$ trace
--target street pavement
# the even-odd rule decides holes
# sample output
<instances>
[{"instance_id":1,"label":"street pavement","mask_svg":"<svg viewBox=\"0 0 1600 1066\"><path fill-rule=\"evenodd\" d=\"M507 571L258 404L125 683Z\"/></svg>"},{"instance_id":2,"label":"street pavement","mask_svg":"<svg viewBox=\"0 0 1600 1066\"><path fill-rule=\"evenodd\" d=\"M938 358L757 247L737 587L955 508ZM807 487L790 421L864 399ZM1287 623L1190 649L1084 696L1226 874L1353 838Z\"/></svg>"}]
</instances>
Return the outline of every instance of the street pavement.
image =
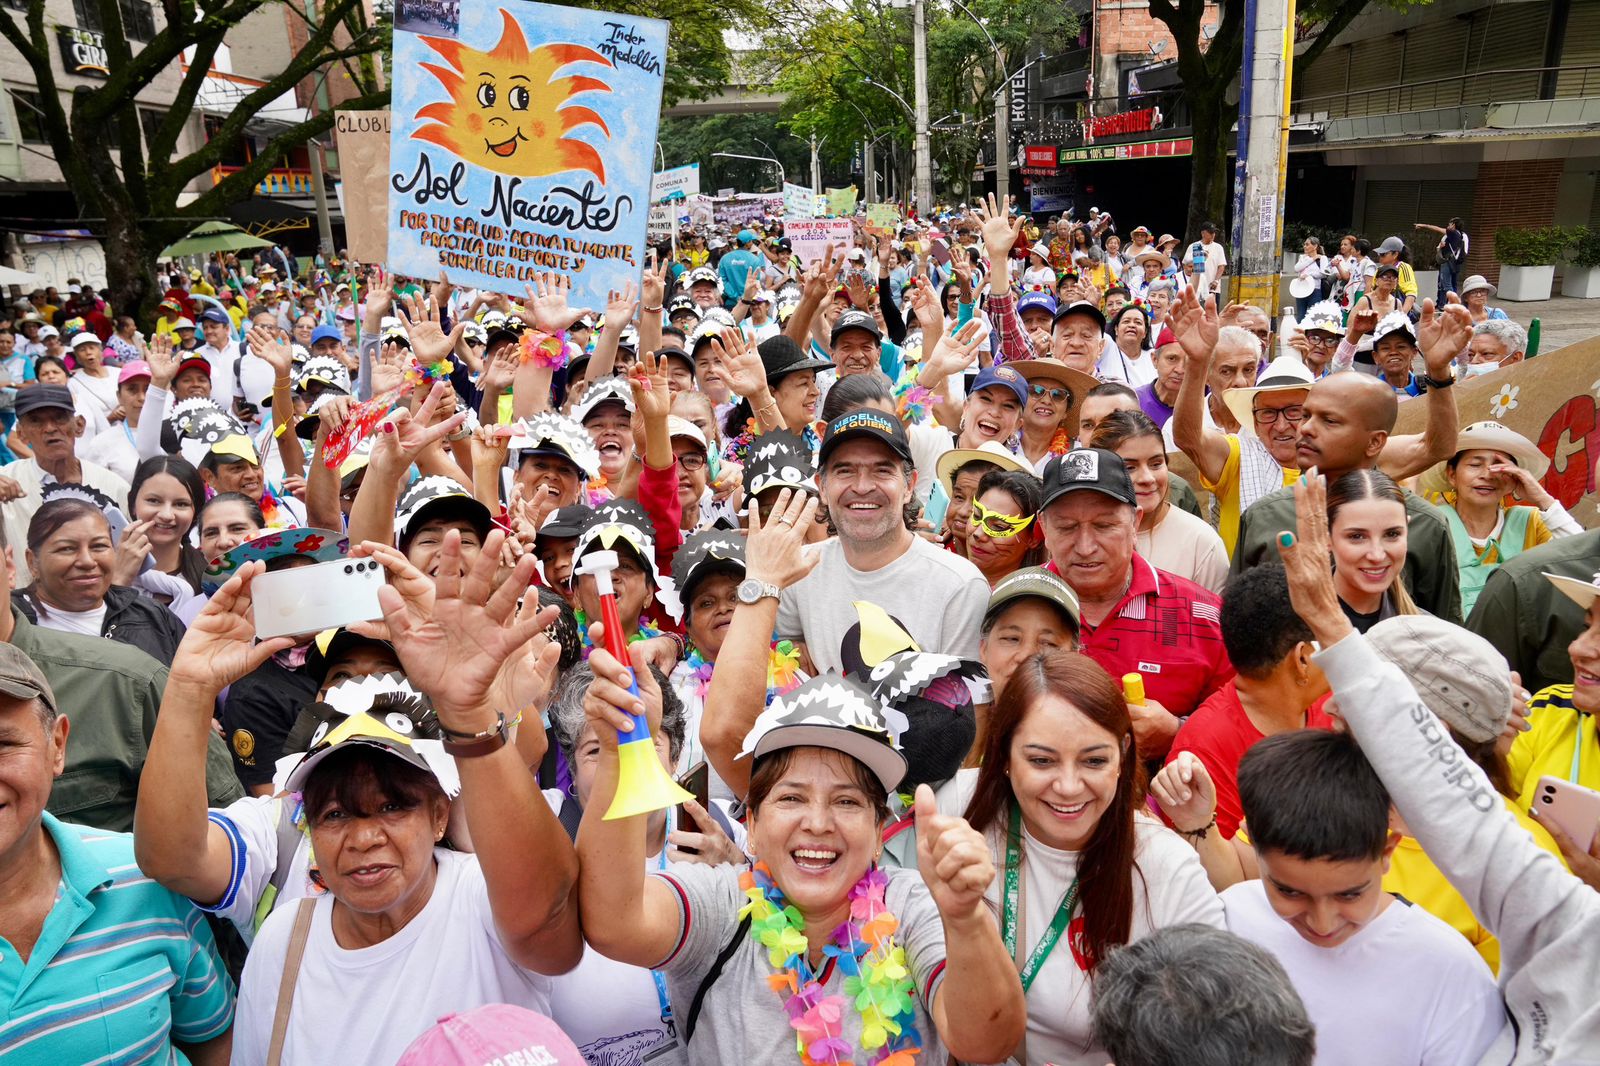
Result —
<instances>
[{"instance_id":1,"label":"street pavement","mask_svg":"<svg viewBox=\"0 0 1600 1066\"><path fill-rule=\"evenodd\" d=\"M1526 328L1536 316L1541 322L1540 354L1547 353L1572 343L1600 336L1600 299L1580 299L1557 296L1547 301L1528 302L1490 301L1493 305L1501 308L1510 318Z\"/></svg>"}]
</instances>

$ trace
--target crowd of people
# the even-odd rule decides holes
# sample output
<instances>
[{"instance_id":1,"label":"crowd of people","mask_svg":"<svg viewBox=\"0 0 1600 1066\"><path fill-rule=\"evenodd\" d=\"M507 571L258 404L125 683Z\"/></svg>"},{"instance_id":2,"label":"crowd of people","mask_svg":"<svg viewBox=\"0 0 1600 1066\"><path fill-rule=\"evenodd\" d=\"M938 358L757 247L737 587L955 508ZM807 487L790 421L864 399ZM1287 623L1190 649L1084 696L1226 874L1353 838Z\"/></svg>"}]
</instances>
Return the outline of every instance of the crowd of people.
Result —
<instances>
[{"instance_id":1,"label":"crowd of people","mask_svg":"<svg viewBox=\"0 0 1600 1066\"><path fill-rule=\"evenodd\" d=\"M31 293L0 332L7 461L0 471L0 547L12 610L0 620L0 1052L5 1062L734 1064L1403 1065L1592 1062L1599 890L1600 544L1542 484L1550 459L1507 425L1459 422L1453 385L1524 359L1527 338L1476 276L1420 300L1403 241L1349 238L1336 261L1307 246L1324 289L1289 321L1222 299L1228 261L1215 224L1194 239L1021 213L992 201L936 211L800 263L777 221L686 230L601 308L576 308L556 274L511 295L388 275L380 264L267 257L172 266L149 331L86 284ZM645 814L613 806L637 791L639 717L662 769L695 798ZM1395 433L1400 403L1425 405L1423 432Z\"/></svg>"}]
</instances>

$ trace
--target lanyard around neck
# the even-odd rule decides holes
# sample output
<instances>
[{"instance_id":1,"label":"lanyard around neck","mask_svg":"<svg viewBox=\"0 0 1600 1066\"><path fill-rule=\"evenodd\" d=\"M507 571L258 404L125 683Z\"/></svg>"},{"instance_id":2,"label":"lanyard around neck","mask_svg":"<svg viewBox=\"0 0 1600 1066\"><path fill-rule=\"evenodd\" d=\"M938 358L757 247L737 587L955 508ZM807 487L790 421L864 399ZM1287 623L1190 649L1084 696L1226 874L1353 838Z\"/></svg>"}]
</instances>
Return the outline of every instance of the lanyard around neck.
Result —
<instances>
[{"instance_id":1,"label":"lanyard around neck","mask_svg":"<svg viewBox=\"0 0 1600 1066\"><path fill-rule=\"evenodd\" d=\"M1022 831L1020 809L1014 802L1010 809L1002 916L1002 930L1007 950L1013 959L1017 959L1019 911L1018 903L1022 895L1020 872L1021 862L1019 843ZM1079 878L1075 876L1072 884L1061 901L1044 935L1019 970L1022 987L1025 995L1071 920L1078 896Z\"/></svg>"}]
</instances>

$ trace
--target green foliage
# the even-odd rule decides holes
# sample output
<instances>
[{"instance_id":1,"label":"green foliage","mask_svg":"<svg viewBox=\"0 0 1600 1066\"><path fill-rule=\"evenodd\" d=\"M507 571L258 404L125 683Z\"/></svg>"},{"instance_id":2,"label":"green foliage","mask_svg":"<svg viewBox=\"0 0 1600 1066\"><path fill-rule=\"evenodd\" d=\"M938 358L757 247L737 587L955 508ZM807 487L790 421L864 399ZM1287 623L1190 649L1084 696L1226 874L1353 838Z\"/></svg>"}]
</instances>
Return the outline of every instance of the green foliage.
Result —
<instances>
[{"instance_id":1,"label":"green foliage","mask_svg":"<svg viewBox=\"0 0 1600 1066\"><path fill-rule=\"evenodd\" d=\"M1572 245L1571 262L1577 267L1586 269L1600 267L1600 229L1585 227L1576 227L1571 231Z\"/></svg>"},{"instance_id":2,"label":"green foliage","mask_svg":"<svg viewBox=\"0 0 1600 1066\"><path fill-rule=\"evenodd\" d=\"M785 126L799 137L826 138L826 154L839 159L864 140L877 139L880 159L891 150L910 151L915 125L907 107L915 100L911 18L909 8L893 8L879 0L841 0L837 4L820 5L782 35L770 36L759 58L789 102L783 113ZM961 195L984 135L992 134L993 96L1006 76L1037 55L1070 48L1078 33L1078 14L1056 0L962 0L984 27L957 8L929 5L924 9L927 22L929 109L933 155L941 176L935 188ZM998 61L989 37L1000 50Z\"/></svg>"},{"instance_id":3,"label":"green foliage","mask_svg":"<svg viewBox=\"0 0 1600 1066\"><path fill-rule=\"evenodd\" d=\"M662 119L659 136L667 168L693 163L701 164L701 191L709 194L722 187L733 187L745 192L775 189L778 173L772 164L714 157L719 152L758 156L768 155L770 147L783 167L788 181L809 185L809 144L790 135L780 124L780 115L773 113L720 114Z\"/></svg>"},{"instance_id":4,"label":"green foliage","mask_svg":"<svg viewBox=\"0 0 1600 1066\"><path fill-rule=\"evenodd\" d=\"M665 70L664 107L686 99L703 98L713 90L728 83L733 71L733 57L724 40L724 31L737 28L764 34L777 28L774 6L751 0L717 0L716 4L689 0L561 0L573 6L646 18L666 19L672 22Z\"/></svg>"},{"instance_id":5,"label":"green foliage","mask_svg":"<svg viewBox=\"0 0 1600 1066\"><path fill-rule=\"evenodd\" d=\"M1539 266L1555 264L1573 241L1573 233L1564 227L1550 226L1546 227L1503 227L1495 231L1495 253L1499 263L1510 266Z\"/></svg>"},{"instance_id":6,"label":"green foliage","mask_svg":"<svg viewBox=\"0 0 1600 1066\"><path fill-rule=\"evenodd\" d=\"M1285 220L1283 231L1283 251L1297 256L1303 252L1304 243L1307 238L1315 236L1322 244L1322 254L1330 256L1338 254L1339 242L1348 230L1321 224L1310 224Z\"/></svg>"}]
</instances>

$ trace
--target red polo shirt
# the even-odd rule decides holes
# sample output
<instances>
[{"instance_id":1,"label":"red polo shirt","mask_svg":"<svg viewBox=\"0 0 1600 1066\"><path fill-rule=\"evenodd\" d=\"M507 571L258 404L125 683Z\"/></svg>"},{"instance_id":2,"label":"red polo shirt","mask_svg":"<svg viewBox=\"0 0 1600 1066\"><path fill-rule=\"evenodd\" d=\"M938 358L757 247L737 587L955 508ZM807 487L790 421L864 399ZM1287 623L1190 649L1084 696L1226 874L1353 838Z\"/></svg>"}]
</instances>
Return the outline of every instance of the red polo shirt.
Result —
<instances>
[{"instance_id":1,"label":"red polo shirt","mask_svg":"<svg viewBox=\"0 0 1600 1066\"><path fill-rule=\"evenodd\" d=\"M1080 650L1119 680L1127 673L1138 672L1143 678L1146 695L1180 718L1190 714L1208 697L1222 687L1235 674L1223 645L1220 627L1220 599L1200 585L1158 569L1135 553L1131 558L1132 580L1124 597L1098 626L1081 623ZM1052 560L1046 569L1059 574Z\"/></svg>"}]
</instances>

